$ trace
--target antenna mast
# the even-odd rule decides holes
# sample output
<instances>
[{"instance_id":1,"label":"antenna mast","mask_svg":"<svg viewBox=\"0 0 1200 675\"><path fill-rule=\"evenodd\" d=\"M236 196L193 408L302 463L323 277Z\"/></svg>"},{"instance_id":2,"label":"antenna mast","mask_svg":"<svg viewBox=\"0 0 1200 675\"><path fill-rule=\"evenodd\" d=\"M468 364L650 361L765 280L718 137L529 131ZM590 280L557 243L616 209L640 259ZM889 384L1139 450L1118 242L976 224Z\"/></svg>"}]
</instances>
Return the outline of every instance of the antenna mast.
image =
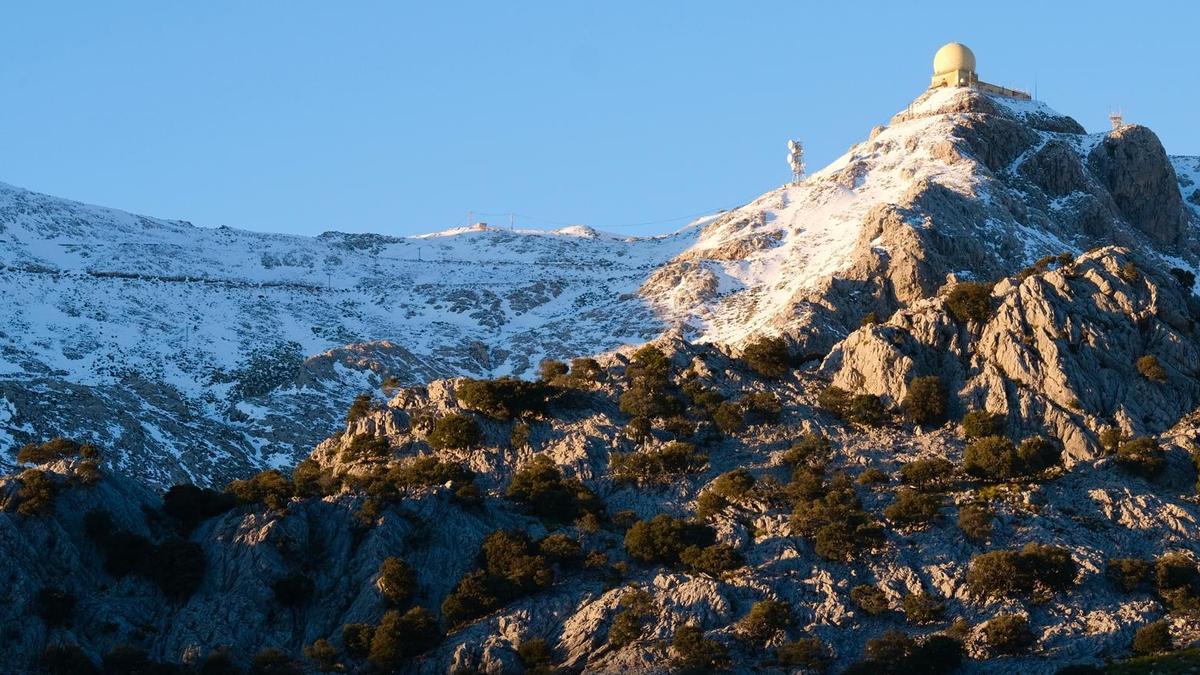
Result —
<instances>
[{"instance_id":1,"label":"antenna mast","mask_svg":"<svg viewBox=\"0 0 1200 675\"><path fill-rule=\"evenodd\" d=\"M788 162L792 172L792 185L798 185L803 181L805 173L805 165L803 155L803 146L801 142L797 140L788 140L788 147L789 153L788 158Z\"/></svg>"},{"instance_id":2,"label":"antenna mast","mask_svg":"<svg viewBox=\"0 0 1200 675\"><path fill-rule=\"evenodd\" d=\"M1119 107L1118 110L1109 114L1109 119L1112 126L1112 130L1120 130L1125 124L1123 115Z\"/></svg>"}]
</instances>

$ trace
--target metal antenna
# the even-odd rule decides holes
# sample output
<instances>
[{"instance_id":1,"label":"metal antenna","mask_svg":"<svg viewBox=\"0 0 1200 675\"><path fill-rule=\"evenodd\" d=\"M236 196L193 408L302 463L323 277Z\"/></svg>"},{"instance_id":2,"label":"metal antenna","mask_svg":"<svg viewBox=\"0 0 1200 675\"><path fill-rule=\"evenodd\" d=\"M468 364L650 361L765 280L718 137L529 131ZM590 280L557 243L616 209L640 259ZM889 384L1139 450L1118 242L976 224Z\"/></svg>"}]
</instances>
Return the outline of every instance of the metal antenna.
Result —
<instances>
[{"instance_id":1,"label":"metal antenna","mask_svg":"<svg viewBox=\"0 0 1200 675\"><path fill-rule=\"evenodd\" d=\"M1112 126L1112 130L1120 130L1125 124L1122 112L1119 107L1117 111L1109 113L1109 119Z\"/></svg>"},{"instance_id":2,"label":"metal antenna","mask_svg":"<svg viewBox=\"0 0 1200 675\"><path fill-rule=\"evenodd\" d=\"M803 157L803 146L801 142L797 140L788 140L788 147L789 153L788 158L788 162L792 172L792 185L798 185L803 181L805 172L805 165Z\"/></svg>"}]
</instances>

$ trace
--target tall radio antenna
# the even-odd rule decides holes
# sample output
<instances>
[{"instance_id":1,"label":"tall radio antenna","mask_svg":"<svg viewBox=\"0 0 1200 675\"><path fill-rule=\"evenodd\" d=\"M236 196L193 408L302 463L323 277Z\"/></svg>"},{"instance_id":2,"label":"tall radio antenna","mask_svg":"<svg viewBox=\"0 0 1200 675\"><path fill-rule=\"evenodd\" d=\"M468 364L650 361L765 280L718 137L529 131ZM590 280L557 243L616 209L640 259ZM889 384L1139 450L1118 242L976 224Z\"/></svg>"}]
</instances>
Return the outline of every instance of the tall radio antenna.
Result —
<instances>
[{"instance_id":1,"label":"tall radio antenna","mask_svg":"<svg viewBox=\"0 0 1200 675\"><path fill-rule=\"evenodd\" d=\"M805 172L805 165L803 157L803 146L801 142L797 140L788 140L788 147L789 153L788 158L788 162L792 172L792 185L797 185L803 181Z\"/></svg>"}]
</instances>

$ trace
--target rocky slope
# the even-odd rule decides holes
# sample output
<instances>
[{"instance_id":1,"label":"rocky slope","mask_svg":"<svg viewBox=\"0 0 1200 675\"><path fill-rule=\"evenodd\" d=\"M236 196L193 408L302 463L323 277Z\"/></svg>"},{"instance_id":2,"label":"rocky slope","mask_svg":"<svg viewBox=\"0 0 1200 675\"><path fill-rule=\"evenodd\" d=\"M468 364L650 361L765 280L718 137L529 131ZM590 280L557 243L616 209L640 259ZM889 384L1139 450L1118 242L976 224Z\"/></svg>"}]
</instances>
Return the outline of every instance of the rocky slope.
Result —
<instances>
[{"instance_id":1,"label":"rocky slope","mask_svg":"<svg viewBox=\"0 0 1200 675\"><path fill-rule=\"evenodd\" d=\"M127 479L112 475L86 486L77 459L43 466L61 486L52 508L22 516L24 477L3 480L0 525L9 599L0 611L6 629L0 669L33 668L45 644L74 643L93 661L120 645L135 645L157 661L200 663L221 647L244 665L266 648L278 648L311 670L318 662L300 658L303 646L328 639L336 661L354 673L368 667L342 636L344 624L378 624L388 607L380 589L379 567L386 556L404 557L416 574L412 603L438 612L459 581L481 563L473 554L496 529L520 530L536 541L554 532L581 544L586 564L554 563L553 579L455 626L442 615L444 633L421 654L388 666L393 672L522 672L521 644L544 639L553 664L570 672L665 672L679 666L672 640L689 623L726 648L733 671L768 668L774 648L803 636L819 637L838 671L861 658L865 643L894 628L919 636L948 631L964 644L968 672L1052 672L1064 665L1126 657L1134 630L1164 615L1172 603L1146 586L1121 591L1106 569L1109 558L1158 559L1169 553L1200 557L1200 524L1190 454L1197 450L1196 298L1171 275L1146 263L1129 275L1130 251L1110 247L996 286L988 320L963 322L946 313L944 296L922 300L882 324L858 329L827 359L823 371L791 370L780 379L766 378L718 347L664 340L668 381L692 392L684 411L692 431L660 418L643 441L632 441L618 400L649 368L626 350L603 357L588 378L556 378L511 421L480 412L459 379L399 390L384 406L363 413L318 448L277 503L224 507L189 533L206 565L191 595L172 602L140 573L118 576L107 570L86 513L107 509L116 528L164 542L178 530L158 495ZM1018 440L1034 432L1060 435L1064 457L1046 472L1009 481L989 482L963 470L965 441L958 421L913 426L898 414L909 375L941 375L954 421L965 408L985 407L1002 415L1004 433ZM813 537L796 532L790 521L803 480L791 474L798 461L788 448L816 433L830 440L829 458L817 475L847 474L867 516L882 526L882 540L846 560L830 560ZM634 559L624 541L629 521L663 514L705 520L742 561L720 572ZM988 599L973 593L966 577L974 556L1031 543L1063 547L1074 565L1064 588L1029 597L1016 593ZM535 465L535 457L547 458L564 476L577 478L605 507L598 519L558 517L506 496L516 473ZM1154 477L1141 476L1096 447L1093 436L1109 426L1156 438L1168 468ZM933 513L913 522L887 509L899 500L905 463L937 457L952 462L922 493L937 495ZM622 453L651 457L679 437L695 444L703 459L640 485L620 478ZM462 480L388 490L387 468L408 466L418 456L469 467L481 501L460 492ZM830 378L855 391L880 393L887 419L874 425L844 423L817 403ZM762 599L788 602L794 625L763 642L745 637L744 616ZM984 623L1004 612L1027 617L1033 642L1012 655L989 646ZM483 435L461 449L431 447L433 422L458 414L474 419ZM652 610L627 644L616 644L613 630L629 589L646 590ZM78 598L73 615L54 627L28 617L39 612L38 592L47 586ZM700 515L702 493L720 488L719 476L736 468L748 471L755 483ZM906 622L903 597L918 591L934 595L945 605L942 616ZM965 509L982 505L990 512L991 531L976 541L955 524ZM737 404L746 426L720 422L695 391L709 391ZM873 616L856 605L849 592L860 584L878 585L889 610ZM1167 372L1164 383L1130 372L1131 357L1154 352ZM1166 615L1177 645L1197 639L1197 629L1187 610ZM278 590L278 582L300 575L312 585L299 601ZM775 394L779 416L749 404L753 393ZM868 468L886 475L867 482Z\"/></svg>"},{"instance_id":2,"label":"rocky slope","mask_svg":"<svg viewBox=\"0 0 1200 675\"><path fill-rule=\"evenodd\" d=\"M577 227L551 234L474 228L408 238L330 233L314 239L194 227L75 203L0 186L0 285L6 298L0 330L0 441L13 445L58 434L92 439L110 449L109 462L159 486L182 480L215 485L265 466L290 466L332 431L353 395L393 377L399 384L419 384L442 376L528 374L541 358L596 353L666 334L737 347L759 332L784 334L805 358L820 359L870 311L884 317L936 293L948 280L1009 275L1042 257L1117 243L1169 267L1196 270L1200 159L1167 156L1154 134L1138 125L1095 135L1041 104L993 98L965 89L926 93L841 158L800 185L780 188L736 210L703 218L673 236L621 239Z\"/></svg>"}]
</instances>

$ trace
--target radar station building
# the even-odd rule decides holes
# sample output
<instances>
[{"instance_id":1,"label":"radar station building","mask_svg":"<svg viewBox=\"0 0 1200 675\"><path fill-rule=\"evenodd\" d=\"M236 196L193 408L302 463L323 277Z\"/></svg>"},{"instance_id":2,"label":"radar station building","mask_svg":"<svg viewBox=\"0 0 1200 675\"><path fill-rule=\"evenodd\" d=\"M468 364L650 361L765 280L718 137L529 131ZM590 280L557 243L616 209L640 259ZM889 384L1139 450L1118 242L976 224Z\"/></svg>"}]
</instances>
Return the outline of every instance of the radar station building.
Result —
<instances>
[{"instance_id":1,"label":"radar station building","mask_svg":"<svg viewBox=\"0 0 1200 675\"><path fill-rule=\"evenodd\" d=\"M936 52L934 60L934 71L930 89L945 87L970 87L984 92L1021 100L1032 100L1027 92L1003 87L980 81L976 72L976 60L972 51L962 43L953 42L943 46Z\"/></svg>"}]
</instances>

